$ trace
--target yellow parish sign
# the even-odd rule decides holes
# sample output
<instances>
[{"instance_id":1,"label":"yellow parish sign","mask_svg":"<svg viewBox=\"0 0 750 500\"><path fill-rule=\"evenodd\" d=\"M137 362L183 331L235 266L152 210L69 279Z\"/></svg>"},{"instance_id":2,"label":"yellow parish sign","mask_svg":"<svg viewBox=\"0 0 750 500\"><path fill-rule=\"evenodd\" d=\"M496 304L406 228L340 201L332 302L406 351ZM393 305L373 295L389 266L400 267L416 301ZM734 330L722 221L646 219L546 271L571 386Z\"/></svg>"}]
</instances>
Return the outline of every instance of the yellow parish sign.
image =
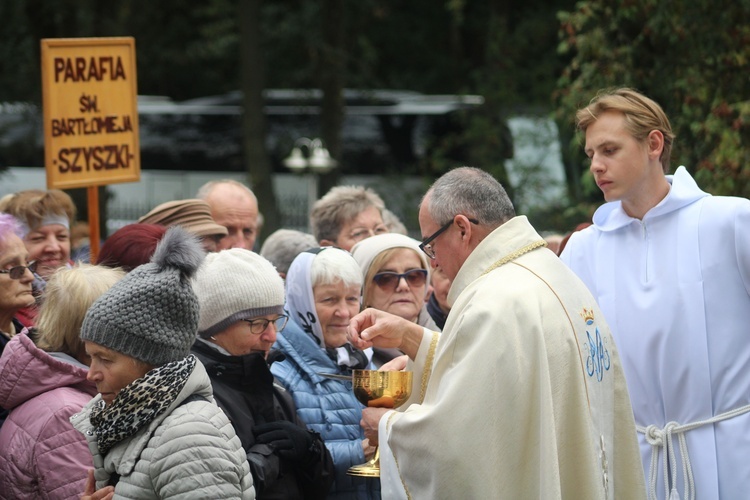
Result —
<instances>
[{"instance_id":1,"label":"yellow parish sign","mask_svg":"<svg viewBox=\"0 0 750 500\"><path fill-rule=\"evenodd\" d=\"M44 131L45 135L45 161L48 188L68 189L124 182L140 181L140 153L139 149L135 42L132 37L112 38L48 39L41 40Z\"/></svg>"}]
</instances>

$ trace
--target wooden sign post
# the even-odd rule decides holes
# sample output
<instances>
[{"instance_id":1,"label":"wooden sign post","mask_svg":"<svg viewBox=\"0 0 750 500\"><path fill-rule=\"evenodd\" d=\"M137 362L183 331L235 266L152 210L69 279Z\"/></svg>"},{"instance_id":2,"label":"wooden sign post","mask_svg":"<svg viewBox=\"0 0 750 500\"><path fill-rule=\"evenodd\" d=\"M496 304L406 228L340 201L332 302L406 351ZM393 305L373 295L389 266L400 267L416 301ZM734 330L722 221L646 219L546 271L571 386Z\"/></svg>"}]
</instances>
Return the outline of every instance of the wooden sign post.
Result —
<instances>
[{"instance_id":1,"label":"wooden sign post","mask_svg":"<svg viewBox=\"0 0 750 500\"><path fill-rule=\"evenodd\" d=\"M136 60L134 37L118 37L114 38L41 39L41 63L45 144L45 164L48 188L64 189L84 187L88 188L88 206L92 263L98 254L100 237L99 222L98 186L115 183L140 181L140 157L138 127Z\"/></svg>"}]
</instances>

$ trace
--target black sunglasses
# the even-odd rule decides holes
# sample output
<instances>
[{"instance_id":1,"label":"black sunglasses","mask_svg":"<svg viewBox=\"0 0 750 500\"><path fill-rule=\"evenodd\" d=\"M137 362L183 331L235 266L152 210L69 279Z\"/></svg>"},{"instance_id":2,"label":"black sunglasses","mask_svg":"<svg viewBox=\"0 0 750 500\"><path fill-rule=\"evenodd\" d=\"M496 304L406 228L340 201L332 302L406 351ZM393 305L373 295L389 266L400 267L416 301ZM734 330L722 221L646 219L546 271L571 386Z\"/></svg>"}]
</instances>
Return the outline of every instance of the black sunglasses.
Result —
<instances>
[{"instance_id":1,"label":"black sunglasses","mask_svg":"<svg viewBox=\"0 0 750 500\"><path fill-rule=\"evenodd\" d=\"M30 263L26 266L21 265L13 267L7 270L0 270L0 274L8 274L10 279L16 280L20 280L24 275L27 268L34 274L37 268L37 262L35 261Z\"/></svg>"},{"instance_id":2,"label":"black sunglasses","mask_svg":"<svg viewBox=\"0 0 750 500\"><path fill-rule=\"evenodd\" d=\"M395 290L402 278L405 279L408 285L417 287L422 286L426 283L427 271L423 269L413 269L404 273L386 272L382 272L374 275L373 280L380 288L386 290L388 289Z\"/></svg>"}]
</instances>

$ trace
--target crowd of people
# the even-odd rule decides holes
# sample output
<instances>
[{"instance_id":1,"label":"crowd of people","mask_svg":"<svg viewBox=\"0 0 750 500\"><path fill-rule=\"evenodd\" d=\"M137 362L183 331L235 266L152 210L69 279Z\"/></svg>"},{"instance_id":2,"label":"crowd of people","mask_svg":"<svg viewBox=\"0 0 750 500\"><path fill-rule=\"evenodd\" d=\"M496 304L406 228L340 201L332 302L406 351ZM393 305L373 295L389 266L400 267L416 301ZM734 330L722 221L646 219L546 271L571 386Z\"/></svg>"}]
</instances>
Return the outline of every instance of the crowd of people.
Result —
<instances>
[{"instance_id":1,"label":"crowd of people","mask_svg":"<svg viewBox=\"0 0 750 500\"><path fill-rule=\"evenodd\" d=\"M0 198L0 498L102 499L119 498L398 499L402 498L741 499L750 485L750 466L741 458L750 447L750 344L743 338L750 320L750 200L703 193L683 166L669 176L673 135L667 116L656 102L630 88L601 92L576 115L592 174L606 201L588 221L550 245L514 207L503 186L488 173L473 167L454 168L433 182L418 205L421 241L412 238L376 192L363 186L336 186L313 204L309 233L284 228L258 242L262 218L253 190L234 180L209 181L191 199L165 202L107 237L92 263L70 257L76 210L70 196L59 190L26 190ZM366 407L354 396L351 375L362 370L411 370L413 385L409 399L398 409ZM379 456L381 477L355 477L348 469Z\"/></svg>"}]
</instances>

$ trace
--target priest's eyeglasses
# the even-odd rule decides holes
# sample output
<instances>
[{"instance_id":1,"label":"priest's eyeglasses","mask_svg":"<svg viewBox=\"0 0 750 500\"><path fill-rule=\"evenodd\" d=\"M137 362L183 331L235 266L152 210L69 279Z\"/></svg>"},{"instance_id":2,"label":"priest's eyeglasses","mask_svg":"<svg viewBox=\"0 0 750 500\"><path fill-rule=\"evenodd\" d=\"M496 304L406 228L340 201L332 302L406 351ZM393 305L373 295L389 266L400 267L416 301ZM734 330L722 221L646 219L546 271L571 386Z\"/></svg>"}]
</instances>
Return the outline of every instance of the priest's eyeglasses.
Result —
<instances>
[{"instance_id":1,"label":"priest's eyeglasses","mask_svg":"<svg viewBox=\"0 0 750 500\"><path fill-rule=\"evenodd\" d=\"M261 335L267 328L270 323L274 324L277 332L282 331L286 325L289 317L285 315L279 315L275 320L270 320L265 318L249 319L244 319L240 320L249 323L251 333L255 335Z\"/></svg>"},{"instance_id":2,"label":"priest's eyeglasses","mask_svg":"<svg viewBox=\"0 0 750 500\"><path fill-rule=\"evenodd\" d=\"M432 246L432 242L441 234L451 227L455 220L455 215L452 219L427 238L420 243L419 248L431 259L435 259L436 257L434 250ZM477 224L479 223L477 219L469 218L467 219L473 224Z\"/></svg>"},{"instance_id":3,"label":"priest's eyeglasses","mask_svg":"<svg viewBox=\"0 0 750 500\"><path fill-rule=\"evenodd\" d=\"M404 273L386 272L377 273L373 276L373 280L380 289L387 290L395 290L403 277L409 286L417 287L422 286L426 283L427 273L426 269L413 269Z\"/></svg>"},{"instance_id":4,"label":"priest's eyeglasses","mask_svg":"<svg viewBox=\"0 0 750 500\"><path fill-rule=\"evenodd\" d=\"M0 274L8 274L10 279L16 280L20 280L24 275L27 268L34 274L37 268L37 263L38 262L34 261L25 266L21 265L12 267L6 270L0 270Z\"/></svg>"}]
</instances>

